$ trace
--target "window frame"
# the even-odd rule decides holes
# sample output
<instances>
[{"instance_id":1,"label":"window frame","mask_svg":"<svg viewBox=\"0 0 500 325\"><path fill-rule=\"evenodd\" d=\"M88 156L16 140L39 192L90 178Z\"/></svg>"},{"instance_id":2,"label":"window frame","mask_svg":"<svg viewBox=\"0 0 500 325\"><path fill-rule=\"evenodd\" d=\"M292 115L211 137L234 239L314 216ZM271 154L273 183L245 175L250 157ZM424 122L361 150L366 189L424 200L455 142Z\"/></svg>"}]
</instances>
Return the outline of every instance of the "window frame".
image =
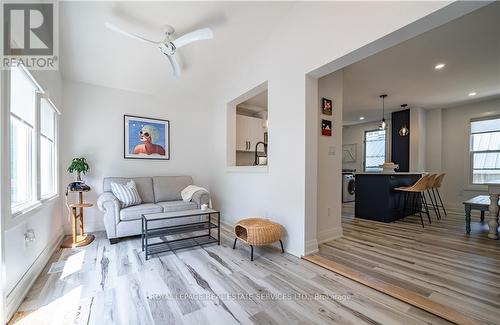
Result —
<instances>
[{"instance_id":1,"label":"window frame","mask_svg":"<svg viewBox=\"0 0 500 325\"><path fill-rule=\"evenodd\" d=\"M383 131L385 132L384 137L384 163L386 160L388 152L387 143L387 129L383 130L378 129L374 129L364 130L363 137L363 172L378 172L376 171L367 171L366 158L366 137L367 133L374 132ZM380 171L382 171L382 168L380 168Z\"/></svg>"},{"instance_id":2,"label":"window frame","mask_svg":"<svg viewBox=\"0 0 500 325\"><path fill-rule=\"evenodd\" d=\"M473 146L472 139L473 133L472 132L472 123L474 122L492 120L496 119L500 119L500 115L492 115L490 116L471 118L469 121L469 149L468 147L469 155L469 165L468 169L469 179L469 185L473 187L480 187L487 186L487 183L474 183L474 154L481 153L500 153L500 149L498 150L484 150L472 151L472 144ZM500 131L492 131L494 132L488 131L490 132L478 132L473 134L479 134L488 133L500 132ZM496 169L487 169L490 170L498 170Z\"/></svg>"},{"instance_id":3,"label":"window frame","mask_svg":"<svg viewBox=\"0 0 500 325\"><path fill-rule=\"evenodd\" d=\"M21 64L17 65L33 83L37 89L35 92L35 111L31 152L32 158L32 173L31 177L32 197L30 201L14 206L12 204L12 198L10 188L11 176L10 159L10 150L11 114L18 118L15 113L11 113L11 69L4 70L4 84L2 88L4 95L5 119L4 125L6 129L7 138L4 143L8 152L6 157L8 174L4 182L8 189L6 196L9 203L7 209L10 213L6 221L6 225L13 225L25 220L20 216L26 216L44 207L59 197L59 142L59 119L60 111L53 102L46 94L44 89L29 70L28 70ZM54 163L54 192L44 196L41 195L41 175L40 171L41 163L41 159L40 155L41 151L41 102L42 98L47 100L54 112L54 141L53 139L54 151L53 155Z\"/></svg>"},{"instance_id":4,"label":"window frame","mask_svg":"<svg viewBox=\"0 0 500 325\"><path fill-rule=\"evenodd\" d=\"M30 162L27 170L29 179L33 179L35 175L36 171L36 159L35 155L36 139L35 125L31 125L26 121L15 114L16 113L9 112L9 144L9 178L12 183L12 172L10 164L11 164L10 159L11 159L10 152L10 143L12 126L12 119L15 119L17 123L21 124L30 129L31 138L30 141L30 145L28 149ZM30 207L36 199L36 191L34 182L30 182L28 185L29 191L29 195L30 199L20 202L14 206L11 201L11 207L13 211L21 210L25 207ZM11 197L12 199L12 190L11 192Z\"/></svg>"},{"instance_id":5,"label":"window frame","mask_svg":"<svg viewBox=\"0 0 500 325\"><path fill-rule=\"evenodd\" d=\"M52 154L53 164L54 162L53 170L54 173L53 178L54 185L53 192L45 195L42 193L41 186L41 173L39 173L37 180L37 184L39 196L42 202L53 198L58 196L59 190L59 176L58 153L59 155L58 146L58 116L60 115L59 111L51 99L47 97L42 95L39 99L38 103L39 109L38 108L39 121L40 129L39 127L38 142L38 170L41 171L41 143L42 137L52 142L53 150ZM41 100L46 100L50 106L53 111L53 140L42 134L41 129L41 111L42 107Z\"/></svg>"}]
</instances>

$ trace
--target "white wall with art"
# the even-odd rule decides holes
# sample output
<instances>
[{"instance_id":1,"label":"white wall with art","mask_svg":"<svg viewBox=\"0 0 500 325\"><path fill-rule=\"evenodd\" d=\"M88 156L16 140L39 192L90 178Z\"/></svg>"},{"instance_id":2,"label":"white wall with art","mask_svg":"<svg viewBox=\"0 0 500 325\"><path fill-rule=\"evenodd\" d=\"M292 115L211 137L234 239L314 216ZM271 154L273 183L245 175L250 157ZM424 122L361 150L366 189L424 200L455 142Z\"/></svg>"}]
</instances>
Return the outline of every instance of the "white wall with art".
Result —
<instances>
[{"instance_id":1,"label":"white wall with art","mask_svg":"<svg viewBox=\"0 0 500 325\"><path fill-rule=\"evenodd\" d=\"M211 150L207 135L210 129L210 108L208 91L204 98L178 93L176 97L161 98L146 94L114 89L70 81L64 81L64 104L67 109L62 119L62 130L65 140L62 144L61 155L62 181L64 187L76 177L67 173L66 168L74 157L86 157L91 169L83 178L93 190L86 194L87 201L95 203L102 190L102 179L107 176L124 176L191 175L196 184L208 188L209 166L207 162ZM86 211L85 224L87 231L104 230L102 215L95 205ZM70 224L68 219L65 224L68 233ZM63 213L67 214L64 208Z\"/></svg>"},{"instance_id":2,"label":"white wall with art","mask_svg":"<svg viewBox=\"0 0 500 325\"><path fill-rule=\"evenodd\" d=\"M340 237L342 235L341 218L341 187L337 181L339 177L342 166L342 144L343 134L342 130L343 96L343 72L341 69L318 80L318 92L319 102L321 103L320 116L322 128L318 140L318 146L317 173L318 177L317 196L317 241L320 243ZM325 131L324 124L325 119L328 123L329 129Z\"/></svg>"}]
</instances>

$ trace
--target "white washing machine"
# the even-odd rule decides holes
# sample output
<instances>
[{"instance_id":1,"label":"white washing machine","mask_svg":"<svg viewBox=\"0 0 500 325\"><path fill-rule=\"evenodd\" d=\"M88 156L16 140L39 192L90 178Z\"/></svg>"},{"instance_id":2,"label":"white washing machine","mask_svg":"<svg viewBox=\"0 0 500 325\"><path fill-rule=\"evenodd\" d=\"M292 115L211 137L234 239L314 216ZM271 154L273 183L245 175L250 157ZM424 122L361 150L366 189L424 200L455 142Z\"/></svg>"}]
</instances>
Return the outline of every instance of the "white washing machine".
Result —
<instances>
[{"instance_id":1,"label":"white washing machine","mask_svg":"<svg viewBox=\"0 0 500 325\"><path fill-rule=\"evenodd\" d=\"M342 202L353 202L355 199L355 178L354 174L343 174L342 177Z\"/></svg>"}]
</instances>

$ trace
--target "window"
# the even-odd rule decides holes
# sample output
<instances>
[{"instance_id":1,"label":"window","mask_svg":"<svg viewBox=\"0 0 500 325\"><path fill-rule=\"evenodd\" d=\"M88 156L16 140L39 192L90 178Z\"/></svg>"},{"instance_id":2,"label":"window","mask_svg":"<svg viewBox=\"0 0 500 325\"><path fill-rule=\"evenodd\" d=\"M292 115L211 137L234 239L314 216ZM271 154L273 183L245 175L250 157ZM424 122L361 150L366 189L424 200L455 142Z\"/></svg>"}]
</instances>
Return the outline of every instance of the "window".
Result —
<instances>
[{"instance_id":1,"label":"window","mask_svg":"<svg viewBox=\"0 0 500 325\"><path fill-rule=\"evenodd\" d=\"M48 99L42 98L42 90L37 84L27 70L21 66L10 69L10 138L11 206L13 213L27 209L38 203L42 199L51 197L57 194L56 181L57 177L56 168L56 109Z\"/></svg>"},{"instance_id":2,"label":"window","mask_svg":"<svg viewBox=\"0 0 500 325\"><path fill-rule=\"evenodd\" d=\"M56 169L55 126L56 111L52 104L46 99L41 99L40 112L40 185L41 197L44 198L49 197L56 194Z\"/></svg>"},{"instance_id":3,"label":"window","mask_svg":"<svg viewBox=\"0 0 500 325\"><path fill-rule=\"evenodd\" d=\"M365 131L365 135L364 142L365 146L364 157L365 171L368 172L380 171L383 169L378 166L385 162L385 138L386 134L385 130L373 130L371 131Z\"/></svg>"},{"instance_id":4,"label":"window","mask_svg":"<svg viewBox=\"0 0 500 325\"><path fill-rule=\"evenodd\" d=\"M34 151L35 125L36 93L39 89L21 67L11 69L10 92L10 157L11 179L11 201L13 210L20 206L27 204L35 200L35 182L33 182L33 175L35 171Z\"/></svg>"},{"instance_id":5,"label":"window","mask_svg":"<svg viewBox=\"0 0 500 325\"><path fill-rule=\"evenodd\" d=\"M500 117L495 117L493 118L471 120L470 130L471 128L470 144L471 166L472 184L484 184L491 181L500 179Z\"/></svg>"}]
</instances>

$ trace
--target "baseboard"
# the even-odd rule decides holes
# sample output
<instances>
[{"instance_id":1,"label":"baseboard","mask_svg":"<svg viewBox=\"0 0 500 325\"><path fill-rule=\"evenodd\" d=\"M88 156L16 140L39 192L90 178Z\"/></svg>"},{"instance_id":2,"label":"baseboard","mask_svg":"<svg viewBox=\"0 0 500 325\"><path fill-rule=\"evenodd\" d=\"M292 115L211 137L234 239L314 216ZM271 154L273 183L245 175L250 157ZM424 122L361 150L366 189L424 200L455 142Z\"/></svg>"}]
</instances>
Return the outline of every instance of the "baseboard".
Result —
<instances>
[{"instance_id":1,"label":"baseboard","mask_svg":"<svg viewBox=\"0 0 500 325\"><path fill-rule=\"evenodd\" d=\"M61 244L64 236L61 232L53 242L46 246L44 250L40 254L33 263L6 298L6 308L5 313L8 320L12 317L19 307L32 286L46 265L53 254Z\"/></svg>"},{"instance_id":2,"label":"baseboard","mask_svg":"<svg viewBox=\"0 0 500 325\"><path fill-rule=\"evenodd\" d=\"M320 244L333 240L340 238L343 234L342 227L337 227L339 228L335 228L319 231L318 230L317 236L317 240L318 244Z\"/></svg>"},{"instance_id":3,"label":"baseboard","mask_svg":"<svg viewBox=\"0 0 500 325\"><path fill-rule=\"evenodd\" d=\"M305 249L304 256L305 256L319 252L318 243L319 242L315 239L313 239L305 242Z\"/></svg>"},{"instance_id":4,"label":"baseboard","mask_svg":"<svg viewBox=\"0 0 500 325\"><path fill-rule=\"evenodd\" d=\"M233 233L234 233L234 225L231 225L221 221L220 223L221 227L221 230L226 232Z\"/></svg>"}]
</instances>

